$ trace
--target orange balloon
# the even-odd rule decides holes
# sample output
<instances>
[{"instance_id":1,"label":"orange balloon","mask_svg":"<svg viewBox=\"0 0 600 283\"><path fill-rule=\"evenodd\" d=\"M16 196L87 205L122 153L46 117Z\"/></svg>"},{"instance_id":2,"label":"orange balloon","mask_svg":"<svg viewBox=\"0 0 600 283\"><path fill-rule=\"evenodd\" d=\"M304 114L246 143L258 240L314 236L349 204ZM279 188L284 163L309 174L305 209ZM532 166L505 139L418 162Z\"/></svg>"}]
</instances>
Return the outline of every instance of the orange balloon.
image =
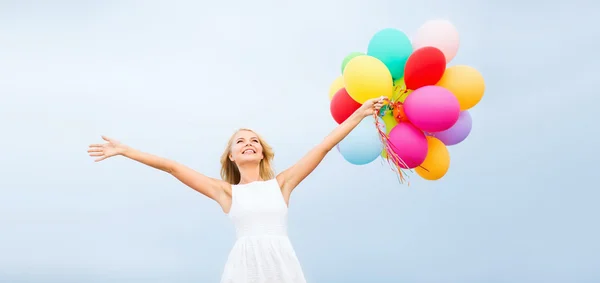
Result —
<instances>
[{"instance_id":1,"label":"orange balloon","mask_svg":"<svg viewBox=\"0 0 600 283\"><path fill-rule=\"evenodd\" d=\"M415 168L416 173L424 179L429 180L437 180L442 178L447 172L449 168L450 164L450 155L448 150L446 146L443 142L436 138L431 136L426 136L428 145L428 151L427 155L425 159L421 165Z\"/></svg>"},{"instance_id":2,"label":"orange balloon","mask_svg":"<svg viewBox=\"0 0 600 283\"><path fill-rule=\"evenodd\" d=\"M395 105L394 104L393 115L395 119L398 123L406 122L410 122L409 121L407 117L403 108L403 104L399 103Z\"/></svg>"},{"instance_id":3,"label":"orange balloon","mask_svg":"<svg viewBox=\"0 0 600 283\"><path fill-rule=\"evenodd\" d=\"M456 96L459 102L461 111L467 110L478 104L483 98L485 90L485 82L483 77L479 71L472 67L463 65L456 65L446 69L445 73L436 85L446 88Z\"/></svg>"}]
</instances>

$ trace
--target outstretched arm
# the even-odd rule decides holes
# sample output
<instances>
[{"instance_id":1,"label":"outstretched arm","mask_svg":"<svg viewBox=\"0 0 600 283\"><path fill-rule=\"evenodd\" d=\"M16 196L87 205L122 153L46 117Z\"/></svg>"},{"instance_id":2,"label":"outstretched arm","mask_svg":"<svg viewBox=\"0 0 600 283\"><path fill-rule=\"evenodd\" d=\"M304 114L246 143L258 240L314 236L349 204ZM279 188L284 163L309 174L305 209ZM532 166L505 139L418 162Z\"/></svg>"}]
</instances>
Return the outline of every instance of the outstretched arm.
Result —
<instances>
[{"instance_id":1,"label":"outstretched arm","mask_svg":"<svg viewBox=\"0 0 600 283\"><path fill-rule=\"evenodd\" d=\"M154 168L161 170L170 174L187 186L220 203L220 199L224 190L224 181L208 177L184 165L174 161L147 153L132 148L128 148L121 154L126 157Z\"/></svg>"},{"instance_id":2,"label":"outstretched arm","mask_svg":"<svg viewBox=\"0 0 600 283\"><path fill-rule=\"evenodd\" d=\"M208 177L193 170L184 165L174 161L137 150L121 143L113 139L103 136L102 138L108 143L102 144L95 144L91 145L88 151L90 156L97 157L95 160L97 162L116 155L121 155L133 160L162 171L166 172L170 174L186 185L221 204L225 189L226 184L224 181Z\"/></svg>"},{"instance_id":3,"label":"outstretched arm","mask_svg":"<svg viewBox=\"0 0 600 283\"><path fill-rule=\"evenodd\" d=\"M294 188L304 180L320 163L330 150L331 150L341 141L361 122L364 117L371 115L380 109L387 98L372 99L367 101L348 118L334 129L324 140L310 151L291 167L277 175L277 180L280 185L285 197L289 197Z\"/></svg>"}]
</instances>

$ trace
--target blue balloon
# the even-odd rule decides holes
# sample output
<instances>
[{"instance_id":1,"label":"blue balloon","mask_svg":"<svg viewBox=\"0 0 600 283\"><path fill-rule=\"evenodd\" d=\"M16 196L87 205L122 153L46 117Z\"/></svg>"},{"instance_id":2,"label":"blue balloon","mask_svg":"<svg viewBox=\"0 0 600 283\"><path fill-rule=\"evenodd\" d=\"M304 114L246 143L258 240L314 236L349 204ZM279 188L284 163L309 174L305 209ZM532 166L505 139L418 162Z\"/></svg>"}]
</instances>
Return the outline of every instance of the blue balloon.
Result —
<instances>
[{"instance_id":1,"label":"blue balloon","mask_svg":"<svg viewBox=\"0 0 600 283\"><path fill-rule=\"evenodd\" d=\"M374 35L369 42L367 54L380 60L387 66L394 80L402 78L404 75L404 69L407 61L413 50L412 43L406 34L399 30L391 28L387 28L382 30L381 30Z\"/></svg>"},{"instance_id":2,"label":"blue balloon","mask_svg":"<svg viewBox=\"0 0 600 283\"><path fill-rule=\"evenodd\" d=\"M383 143L381 141L379 134L375 125L375 121L373 116L367 116L338 144L338 149L345 160L354 165L364 165L373 161L379 157L384 147ZM378 118L383 132L385 132L385 125L382 119Z\"/></svg>"}]
</instances>

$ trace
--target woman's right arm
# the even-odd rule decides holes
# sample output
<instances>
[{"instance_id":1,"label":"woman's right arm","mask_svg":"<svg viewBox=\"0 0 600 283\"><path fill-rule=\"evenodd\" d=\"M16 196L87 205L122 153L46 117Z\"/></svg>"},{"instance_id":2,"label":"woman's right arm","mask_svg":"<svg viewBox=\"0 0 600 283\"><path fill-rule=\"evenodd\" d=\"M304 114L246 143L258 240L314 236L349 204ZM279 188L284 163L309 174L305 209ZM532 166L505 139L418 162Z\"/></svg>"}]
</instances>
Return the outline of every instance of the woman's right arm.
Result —
<instances>
[{"instance_id":1,"label":"woman's right arm","mask_svg":"<svg viewBox=\"0 0 600 283\"><path fill-rule=\"evenodd\" d=\"M226 196L227 186L227 182L206 176L184 165L171 160L140 151L125 145L113 139L103 136L102 138L108 143L102 144L92 144L88 151L91 157L96 157L97 162L116 155L121 155L130 159L160 170L170 174L186 185L223 205L223 201Z\"/></svg>"}]
</instances>

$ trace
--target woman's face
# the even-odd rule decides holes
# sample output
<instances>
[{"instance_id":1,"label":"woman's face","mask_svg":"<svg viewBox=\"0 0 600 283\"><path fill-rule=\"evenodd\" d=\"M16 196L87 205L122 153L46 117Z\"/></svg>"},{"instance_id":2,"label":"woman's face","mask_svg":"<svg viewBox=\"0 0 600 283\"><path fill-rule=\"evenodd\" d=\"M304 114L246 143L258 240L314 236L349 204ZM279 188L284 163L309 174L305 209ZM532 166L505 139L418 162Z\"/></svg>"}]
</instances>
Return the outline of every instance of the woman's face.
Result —
<instances>
[{"instance_id":1,"label":"woman's face","mask_svg":"<svg viewBox=\"0 0 600 283\"><path fill-rule=\"evenodd\" d=\"M262 146L258 137L254 132L246 130L242 130L234 135L232 142L231 152L229 158L239 166L246 163L259 163L263 158L263 150Z\"/></svg>"}]
</instances>

